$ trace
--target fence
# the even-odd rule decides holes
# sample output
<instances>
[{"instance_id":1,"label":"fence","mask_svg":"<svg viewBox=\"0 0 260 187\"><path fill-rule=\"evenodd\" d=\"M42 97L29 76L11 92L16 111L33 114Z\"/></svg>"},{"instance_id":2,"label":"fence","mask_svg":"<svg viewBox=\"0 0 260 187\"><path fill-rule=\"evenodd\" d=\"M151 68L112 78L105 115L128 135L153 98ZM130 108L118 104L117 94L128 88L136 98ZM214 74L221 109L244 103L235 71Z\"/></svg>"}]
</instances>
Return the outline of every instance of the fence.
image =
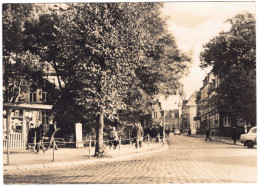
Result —
<instances>
[{"instance_id":1,"label":"fence","mask_svg":"<svg viewBox=\"0 0 260 187\"><path fill-rule=\"evenodd\" d=\"M7 144L7 164L10 164L10 157L9 159L10 152L10 148L14 147L16 146L14 146L17 140L19 140L20 136L16 135L12 135L10 139L10 144L9 148ZM93 144L95 148L95 146L98 141L96 140L92 140L90 136L89 140L81 142L82 143L87 146L89 150L88 153L89 158L91 158L91 148ZM135 138L123 139L120 137L119 136L118 145L118 157L120 154L121 146L123 141L129 142L131 145L131 141L133 144L133 140L135 140ZM165 144L165 137L160 137L159 134L156 138L158 141L158 147ZM148 149L150 152L150 145L151 137L147 136L143 138L145 139L146 137L147 141ZM52 146L52 160L54 163L55 159L55 146ZM116 140L107 140L102 142L106 145L110 145L111 142ZM138 153L140 148L139 145L139 141L136 145L136 150ZM30 144L33 149L33 151L35 151L35 147L37 144L33 143ZM55 140L54 141L52 145L53 145L61 143L61 142ZM72 144L76 144L76 142L62 142L63 143ZM25 143L24 145L18 144L17 143L17 148L18 146L22 147L22 145L25 149ZM32 149L31 149L27 151L29 152L28 153L32 152ZM77 143L79 143L78 141ZM37 143L39 144L41 143ZM49 146L50 148L50 145Z\"/></svg>"},{"instance_id":2,"label":"fence","mask_svg":"<svg viewBox=\"0 0 260 187\"><path fill-rule=\"evenodd\" d=\"M27 141L23 140L23 138L21 133L12 133L11 135L10 133L9 148L25 148L26 146L26 142ZM7 149L8 147L8 139L3 139L3 149Z\"/></svg>"}]
</instances>

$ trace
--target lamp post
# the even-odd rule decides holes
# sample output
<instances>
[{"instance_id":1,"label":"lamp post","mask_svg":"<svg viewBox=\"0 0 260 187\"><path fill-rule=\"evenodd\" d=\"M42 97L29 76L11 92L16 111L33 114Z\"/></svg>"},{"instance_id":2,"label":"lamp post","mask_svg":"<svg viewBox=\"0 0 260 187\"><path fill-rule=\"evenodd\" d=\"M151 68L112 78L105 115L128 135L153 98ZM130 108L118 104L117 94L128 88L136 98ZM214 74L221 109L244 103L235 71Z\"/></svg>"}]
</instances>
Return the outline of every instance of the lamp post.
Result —
<instances>
[{"instance_id":1,"label":"lamp post","mask_svg":"<svg viewBox=\"0 0 260 187\"><path fill-rule=\"evenodd\" d=\"M163 145L165 145L165 110L163 110Z\"/></svg>"}]
</instances>

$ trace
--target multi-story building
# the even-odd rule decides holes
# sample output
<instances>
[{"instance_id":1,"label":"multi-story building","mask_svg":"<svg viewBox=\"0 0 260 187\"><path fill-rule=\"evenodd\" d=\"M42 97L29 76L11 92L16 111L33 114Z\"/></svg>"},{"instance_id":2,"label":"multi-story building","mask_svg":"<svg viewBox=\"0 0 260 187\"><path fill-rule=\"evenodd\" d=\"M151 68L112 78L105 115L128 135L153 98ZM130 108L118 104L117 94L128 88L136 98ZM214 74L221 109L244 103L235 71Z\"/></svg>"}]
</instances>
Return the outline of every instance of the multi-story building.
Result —
<instances>
[{"instance_id":1,"label":"multi-story building","mask_svg":"<svg viewBox=\"0 0 260 187\"><path fill-rule=\"evenodd\" d=\"M216 105L215 99L216 93L217 95L216 90L219 86L221 83L221 81L218 76L214 75L211 71L205 78L203 81L203 86L201 87L196 99L197 109L197 113L195 118L197 126L197 129L199 133L204 133L206 129L210 129L212 135L225 136L230 136L232 131L232 126L234 126L238 127L238 130L242 132L246 123L245 121L238 119L236 124L235 124L231 121L231 117L227 115L222 111L219 110Z\"/></svg>"},{"instance_id":2,"label":"multi-story building","mask_svg":"<svg viewBox=\"0 0 260 187\"><path fill-rule=\"evenodd\" d=\"M158 100L156 103L152 105L152 127L153 127L157 126L161 124L163 120L163 116L161 104Z\"/></svg>"},{"instance_id":3,"label":"multi-story building","mask_svg":"<svg viewBox=\"0 0 260 187\"><path fill-rule=\"evenodd\" d=\"M179 113L178 109L167 110L163 110L161 104L161 102L157 101L152 106L152 116L151 114L152 122L152 127L158 126L159 125L163 125L165 126L165 130L170 130L171 132L176 128L178 128L179 120L179 116L178 111Z\"/></svg>"},{"instance_id":4,"label":"multi-story building","mask_svg":"<svg viewBox=\"0 0 260 187\"><path fill-rule=\"evenodd\" d=\"M178 120L179 122L178 113L178 109L174 109L176 110L167 110L163 111L165 112L165 130L170 130L168 131L173 132L174 129L178 128Z\"/></svg>"},{"instance_id":5,"label":"multi-story building","mask_svg":"<svg viewBox=\"0 0 260 187\"><path fill-rule=\"evenodd\" d=\"M189 99L183 101L182 112L182 127L183 131L188 131L188 129L191 129L191 133L194 134L196 134L197 127L196 126L196 120L193 118L196 116L197 112L196 98L198 93L198 91L194 91L196 92L193 92Z\"/></svg>"}]
</instances>

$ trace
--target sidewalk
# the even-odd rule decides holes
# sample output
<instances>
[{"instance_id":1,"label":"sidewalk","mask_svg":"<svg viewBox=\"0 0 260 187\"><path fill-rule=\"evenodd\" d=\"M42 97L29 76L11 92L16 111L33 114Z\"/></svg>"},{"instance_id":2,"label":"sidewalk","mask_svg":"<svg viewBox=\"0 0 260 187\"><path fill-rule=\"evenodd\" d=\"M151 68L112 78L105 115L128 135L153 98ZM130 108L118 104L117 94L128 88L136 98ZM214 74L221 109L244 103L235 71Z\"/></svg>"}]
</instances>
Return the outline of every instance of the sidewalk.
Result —
<instances>
[{"instance_id":1,"label":"sidewalk","mask_svg":"<svg viewBox=\"0 0 260 187\"><path fill-rule=\"evenodd\" d=\"M241 144L239 137L237 140L236 138L236 144L233 144L233 139L230 137L225 137L215 136L211 136L209 137L213 140L211 141L215 141L228 144L240 146L244 146L245 145ZM205 136L207 135L201 134L191 134L193 135L189 135L192 137L205 139Z\"/></svg>"},{"instance_id":2,"label":"sidewalk","mask_svg":"<svg viewBox=\"0 0 260 187\"><path fill-rule=\"evenodd\" d=\"M163 146L161 143L160 147L157 142L150 142L148 147L148 142L143 142L143 147L137 150L134 146L129 144L125 145L121 145L119 152L119 147L115 150L111 149L111 151L107 145L106 149L106 153L104 158L99 158L93 157L94 153L94 147L91 147L91 158L89 158L89 147L79 148L62 148L54 152L54 162L53 159L53 149L50 149L44 153L43 153L42 149L39 154L35 154L24 149L11 149L9 156L9 165L7 165L7 150L3 151L3 171L12 170L33 169L42 168L46 168L64 166L69 166L83 164L91 164L99 162L116 161L125 159L146 154L149 154L165 150L169 147L167 145Z\"/></svg>"}]
</instances>

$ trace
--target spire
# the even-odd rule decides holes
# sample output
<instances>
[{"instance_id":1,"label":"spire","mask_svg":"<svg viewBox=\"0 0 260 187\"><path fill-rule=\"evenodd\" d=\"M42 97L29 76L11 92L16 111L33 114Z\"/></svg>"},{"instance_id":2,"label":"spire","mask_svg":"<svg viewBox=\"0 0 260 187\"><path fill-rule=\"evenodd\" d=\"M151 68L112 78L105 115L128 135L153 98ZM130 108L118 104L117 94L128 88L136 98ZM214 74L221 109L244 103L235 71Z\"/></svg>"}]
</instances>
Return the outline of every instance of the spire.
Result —
<instances>
[{"instance_id":1,"label":"spire","mask_svg":"<svg viewBox=\"0 0 260 187\"><path fill-rule=\"evenodd\" d=\"M184 91L183 87L182 85L180 92L180 97L185 99L186 97L186 95Z\"/></svg>"}]
</instances>

